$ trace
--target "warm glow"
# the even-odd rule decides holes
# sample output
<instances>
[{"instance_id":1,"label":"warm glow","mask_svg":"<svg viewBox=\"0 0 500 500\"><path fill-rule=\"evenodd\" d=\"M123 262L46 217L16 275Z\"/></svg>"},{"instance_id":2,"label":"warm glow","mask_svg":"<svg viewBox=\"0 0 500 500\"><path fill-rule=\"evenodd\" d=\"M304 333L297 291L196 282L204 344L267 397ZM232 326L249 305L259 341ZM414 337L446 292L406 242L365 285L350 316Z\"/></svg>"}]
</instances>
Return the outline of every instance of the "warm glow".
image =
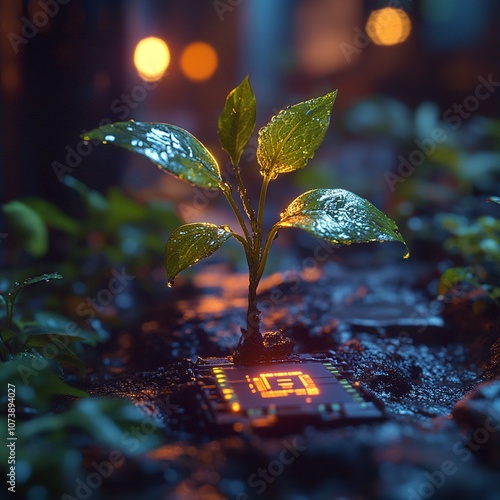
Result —
<instances>
[{"instance_id":1,"label":"warm glow","mask_svg":"<svg viewBox=\"0 0 500 500\"><path fill-rule=\"evenodd\" d=\"M294 15L294 29L293 38L295 42L294 46L298 68L302 72L313 78L319 78L331 75L344 69L360 56L364 42L361 38L360 27L363 19L363 0L324 0L320 1L307 1L295 2Z\"/></svg>"},{"instance_id":2,"label":"warm glow","mask_svg":"<svg viewBox=\"0 0 500 500\"><path fill-rule=\"evenodd\" d=\"M194 81L204 81L212 77L216 70L218 65L218 57L214 48L206 42L195 42L188 45L182 52L180 63L182 71L187 78Z\"/></svg>"},{"instance_id":3,"label":"warm glow","mask_svg":"<svg viewBox=\"0 0 500 500\"><path fill-rule=\"evenodd\" d=\"M134 63L141 78L146 81L152 82L160 80L164 74L170 62L170 53L167 44L161 39L154 37L150 37L141 40L137 45L134 54Z\"/></svg>"},{"instance_id":4,"label":"warm glow","mask_svg":"<svg viewBox=\"0 0 500 500\"><path fill-rule=\"evenodd\" d=\"M300 396L305 395L319 395L319 390L309 374L304 373L301 371L290 371L286 372L263 373L251 380L259 392L262 398L269 398L284 397L292 395Z\"/></svg>"},{"instance_id":5,"label":"warm glow","mask_svg":"<svg viewBox=\"0 0 500 500\"><path fill-rule=\"evenodd\" d=\"M231 410L234 412L239 412L240 410L240 404L237 402L233 402L231 406Z\"/></svg>"},{"instance_id":6,"label":"warm glow","mask_svg":"<svg viewBox=\"0 0 500 500\"><path fill-rule=\"evenodd\" d=\"M411 22L409 17L404 10L386 7L382 9L373 11L369 16L366 27L366 32L374 43L378 45L394 45L404 42L409 36L411 29Z\"/></svg>"}]
</instances>

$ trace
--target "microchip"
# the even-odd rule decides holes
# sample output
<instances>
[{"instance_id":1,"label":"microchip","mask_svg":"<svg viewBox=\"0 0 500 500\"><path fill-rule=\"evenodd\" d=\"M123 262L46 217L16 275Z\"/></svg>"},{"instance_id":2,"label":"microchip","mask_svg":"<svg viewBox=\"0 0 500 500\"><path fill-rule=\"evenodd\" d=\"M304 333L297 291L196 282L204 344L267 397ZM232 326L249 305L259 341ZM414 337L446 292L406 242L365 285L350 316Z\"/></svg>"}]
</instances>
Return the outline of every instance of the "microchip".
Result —
<instances>
[{"instance_id":1,"label":"microchip","mask_svg":"<svg viewBox=\"0 0 500 500\"><path fill-rule=\"evenodd\" d=\"M277 362L252 366L235 366L224 358L208 358L197 363L194 368L195 377L206 405L206 415L212 423L218 426L232 426L237 430L249 426L256 428L264 428L284 423L299 425L311 423L344 425L372 420L381 420L384 416L381 404L355 383L349 382L336 365L334 355L326 353L311 355L300 355L296 361Z\"/></svg>"}]
</instances>

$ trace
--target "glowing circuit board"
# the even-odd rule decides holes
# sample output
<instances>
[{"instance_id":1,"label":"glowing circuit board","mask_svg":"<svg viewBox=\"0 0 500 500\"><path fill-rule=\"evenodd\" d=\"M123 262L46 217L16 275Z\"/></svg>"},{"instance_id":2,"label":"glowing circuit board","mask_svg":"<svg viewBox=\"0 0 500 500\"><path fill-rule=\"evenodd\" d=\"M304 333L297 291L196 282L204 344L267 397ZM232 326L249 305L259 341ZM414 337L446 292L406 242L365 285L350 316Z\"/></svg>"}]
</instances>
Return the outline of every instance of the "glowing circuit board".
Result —
<instances>
[{"instance_id":1,"label":"glowing circuit board","mask_svg":"<svg viewBox=\"0 0 500 500\"><path fill-rule=\"evenodd\" d=\"M327 358L316 359L310 355L303 355L301 360L294 362L283 362L248 367L236 366L231 363L216 363L198 368L202 381L203 393L216 422L235 423L245 421L254 426L269 426L279 419L294 417L295 422L299 416L306 420L318 419L324 422L358 421L383 418L382 410L355 384L345 379L333 361ZM205 381L214 380L213 386Z\"/></svg>"}]
</instances>

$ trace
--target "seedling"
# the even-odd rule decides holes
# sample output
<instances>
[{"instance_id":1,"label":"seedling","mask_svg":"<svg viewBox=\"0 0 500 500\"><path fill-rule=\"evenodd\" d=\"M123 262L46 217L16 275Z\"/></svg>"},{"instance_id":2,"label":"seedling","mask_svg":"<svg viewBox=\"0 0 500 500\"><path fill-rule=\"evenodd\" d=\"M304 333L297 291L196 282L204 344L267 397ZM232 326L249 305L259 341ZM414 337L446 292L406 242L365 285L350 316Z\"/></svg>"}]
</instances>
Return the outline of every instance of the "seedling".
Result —
<instances>
[{"instance_id":1,"label":"seedling","mask_svg":"<svg viewBox=\"0 0 500 500\"><path fill-rule=\"evenodd\" d=\"M241 227L241 235L226 225L219 226L206 222L185 224L174 230L166 244L165 265L168 286L173 286L177 274L215 252L224 242L233 237L242 245L248 265L249 277L248 304L245 327L233 357L235 362L249 364L267 360L273 355L259 329L260 317L257 300L257 289L265 268L272 242L281 229L287 227L299 228L332 244L345 244L379 241L399 241L406 245L395 223L366 200L344 189L314 189L299 196L280 214L280 218L265 235L263 226L265 203L269 184L280 175L305 167L325 137L337 91L296 104L281 111L265 126L259 130L256 157L262 179L259 201L256 211L252 205L242 179L240 168L240 160L255 128L256 102L248 77L228 95L218 122L218 133L221 146L230 157L241 206L235 201L233 187L223 179L216 160L204 145L184 129L165 123L121 122L102 126L84 135L85 141L97 140L131 150L148 158L162 170L194 185L210 190L219 189L227 200Z\"/></svg>"},{"instance_id":2,"label":"seedling","mask_svg":"<svg viewBox=\"0 0 500 500\"><path fill-rule=\"evenodd\" d=\"M86 338L73 334L54 331L49 317L46 325L36 321L14 321L14 308L17 297L22 290L38 283L62 279L61 275L57 272L26 279L21 282L15 282L8 292L0 294L0 304L6 308L4 325L0 325L0 360L5 361L18 357L32 356L41 358L46 357L55 361L76 366L83 377L85 371L85 366L82 360L69 348L69 344L73 342L85 341Z\"/></svg>"}]
</instances>

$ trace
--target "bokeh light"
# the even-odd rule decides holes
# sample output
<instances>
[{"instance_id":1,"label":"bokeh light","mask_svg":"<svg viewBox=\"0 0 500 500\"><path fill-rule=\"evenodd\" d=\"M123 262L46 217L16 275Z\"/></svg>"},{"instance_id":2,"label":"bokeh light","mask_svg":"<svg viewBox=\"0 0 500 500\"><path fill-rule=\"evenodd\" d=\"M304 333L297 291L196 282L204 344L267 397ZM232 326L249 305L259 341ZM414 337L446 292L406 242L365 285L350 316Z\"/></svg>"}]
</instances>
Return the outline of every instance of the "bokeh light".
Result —
<instances>
[{"instance_id":1,"label":"bokeh light","mask_svg":"<svg viewBox=\"0 0 500 500\"><path fill-rule=\"evenodd\" d=\"M376 44L385 46L398 44L404 42L410 34L411 30L411 20L404 10L386 7L382 9L376 10L371 13L366 24L366 31L371 40Z\"/></svg>"},{"instance_id":2,"label":"bokeh light","mask_svg":"<svg viewBox=\"0 0 500 500\"><path fill-rule=\"evenodd\" d=\"M183 74L189 79L195 81L205 81L212 77L216 70L218 65L218 58L217 53L211 45L205 42L194 42L185 47L182 53L180 63Z\"/></svg>"},{"instance_id":3,"label":"bokeh light","mask_svg":"<svg viewBox=\"0 0 500 500\"><path fill-rule=\"evenodd\" d=\"M170 53L167 44L159 38L153 37L149 37L139 41L135 49L134 56L134 63L139 75L143 80L151 82L157 81L161 79L169 65L170 61Z\"/></svg>"}]
</instances>

